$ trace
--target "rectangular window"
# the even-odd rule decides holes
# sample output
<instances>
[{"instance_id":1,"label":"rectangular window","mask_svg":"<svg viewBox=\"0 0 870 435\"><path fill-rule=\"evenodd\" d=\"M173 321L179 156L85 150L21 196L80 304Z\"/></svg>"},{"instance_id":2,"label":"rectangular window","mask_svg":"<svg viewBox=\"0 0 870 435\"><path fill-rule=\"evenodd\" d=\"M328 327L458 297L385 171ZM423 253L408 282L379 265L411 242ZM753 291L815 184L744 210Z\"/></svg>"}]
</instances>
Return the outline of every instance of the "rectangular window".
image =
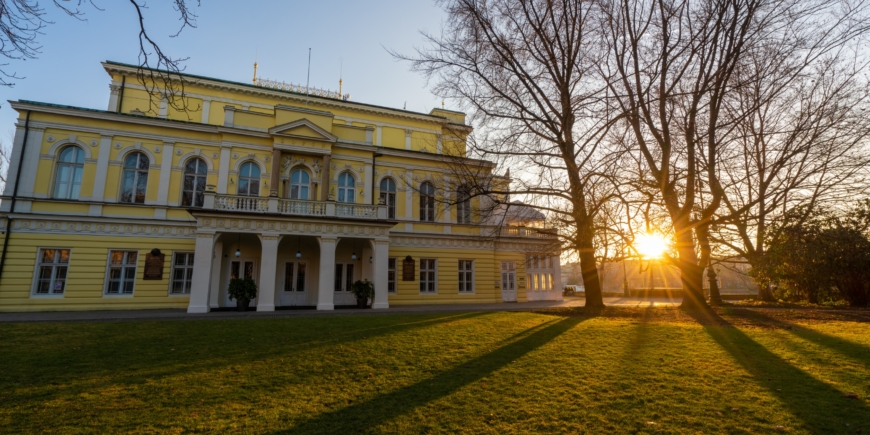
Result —
<instances>
[{"instance_id":1,"label":"rectangular window","mask_svg":"<svg viewBox=\"0 0 870 435\"><path fill-rule=\"evenodd\" d=\"M190 252L175 252L174 259L172 268L170 294L190 294L191 290L194 259L194 253Z\"/></svg>"},{"instance_id":2,"label":"rectangular window","mask_svg":"<svg viewBox=\"0 0 870 435\"><path fill-rule=\"evenodd\" d=\"M532 276L534 275L528 274L527 273L527 277L526 282L528 283L527 285L527 289L530 290L534 290L534 281L532 280Z\"/></svg>"},{"instance_id":3,"label":"rectangular window","mask_svg":"<svg viewBox=\"0 0 870 435\"><path fill-rule=\"evenodd\" d=\"M473 260L458 260L458 282L459 286L458 288L460 293L470 293L474 291L473 278Z\"/></svg>"},{"instance_id":4,"label":"rectangular window","mask_svg":"<svg viewBox=\"0 0 870 435\"><path fill-rule=\"evenodd\" d=\"M38 295L62 295L65 289L65 283L67 275L70 252L70 249L40 249L37 267L37 274L36 285L34 293Z\"/></svg>"},{"instance_id":5,"label":"rectangular window","mask_svg":"<svg viewBox=\"0 0 870 435\"><path fill-rule=\"evenodd\" d=\"M106 294L111 295L132 295L135 283L138 255L138 251L109 251L109 257L108 274Z\"/></svg>"},{"instance_id":6,"label":"rectangular window","mask_svg":"<svg viewBox=\"0 0 870 435\"><path fill-rule=\"evenodd\" d=\"M342 290L342 279L344 275L343 273L344 267L343 269L344 264L335 264L334 291L338 292Z\"/></svg>"},{"instance_id":7,"label":"rectangular window","mask_svg":"<svg viewBox=\"0 0 870 435\"><path fill-rule=\"evenodd\" d=\"M396 258L388 258L388 280L387 284L388 288L388 293L396 293Z\"/></svg>"},{"instance_id":8,"label":"rectangular window","mask_svg":"<svg viewBox=\"0 0 870 435\"><path fill-rule=\"evenodd\" d=\"M285 265L284 291L293 291L292 285L293 285L295 273L295 263L287 262Z\"/></svg>"},{"instance_id":9,"label":"rectangular window","mask_svg":"<svg viewBox=\"0 0 870 435\"><path fill-rule=\"evenodd\" d=\"M542 284L542 274L537 274L535 275L536 281L536 290L543 290L544 288Z\"/></svg>"},{"instance_id":10,"label":"rectangular window","mask_svg":"<svg viewBox=\"0 0 870 435\"><path fill-rule=\"evenodd\" d=\"M436 259L420 259L420 293L436 293Z\"/></svg>"},{"instance_id":11,"label":"rectangular window","mask_svg":"<svg viewBox=\"0 0 870 435\"><path fill-rule=\"evenodd\" d=\"M549 274L549 287L548 285L549 290L553 290L555 289L554 285L553 274Z\"/></svg>"}]
</instances>

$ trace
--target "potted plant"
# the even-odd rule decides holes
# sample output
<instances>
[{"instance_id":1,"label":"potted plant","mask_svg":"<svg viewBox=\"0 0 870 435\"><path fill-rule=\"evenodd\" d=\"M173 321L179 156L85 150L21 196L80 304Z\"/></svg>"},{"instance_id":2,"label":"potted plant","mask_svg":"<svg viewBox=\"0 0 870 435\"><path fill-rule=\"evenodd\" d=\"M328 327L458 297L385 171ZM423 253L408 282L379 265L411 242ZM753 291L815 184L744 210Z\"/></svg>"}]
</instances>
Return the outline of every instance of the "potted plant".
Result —
<instances>
[{"instance_id":1,"label":"potted plant","mask_svg":"<svg viewBox=\"0 0 870 435\"><path fill-rule=\"evenodd\" d=\"M257 296L257 286L253 279L249 277L243 278L245 279L235 278L231 279L229 283L228 292L230 299L235 299L237 302L237 311L247 311L251 300Z\"/></svg>"},{"instance_id":2,"label":"potted plant","mask_svg":"<svg viewBox=\"0 0 870 435\"><path fill-rule=\"evenodd\" d=\"M369 280L365 279L366 280L359 280L353 283L350 289L357 299L357 308L368 308L368 299L374 299L374 286Z\"/></svg>"}]
</instances>

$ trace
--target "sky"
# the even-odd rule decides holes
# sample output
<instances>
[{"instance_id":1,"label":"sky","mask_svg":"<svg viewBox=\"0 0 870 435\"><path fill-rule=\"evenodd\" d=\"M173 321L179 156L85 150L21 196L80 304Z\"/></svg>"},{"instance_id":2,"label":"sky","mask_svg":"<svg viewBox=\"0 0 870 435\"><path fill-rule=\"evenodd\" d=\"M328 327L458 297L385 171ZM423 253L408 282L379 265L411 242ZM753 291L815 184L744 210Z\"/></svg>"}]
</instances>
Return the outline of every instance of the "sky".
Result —
<instances>
[{"instance_id":1,"label":"sky","mask_svg":"<svg viewBox=\"0 0 870 435\"><path fill-rule=\"evenodd\" d=\"M423 76L410 71L409 63L396 61L387 50L409 53L425 44L419 31L439 33L444 15L433 0L304 1L254 0L203 0L194 10L197 15L197 29L186 28L177 38L170 38L179 28L178 16L171 8L171 0L151 0L145 13L146 27L165 52L174 57L189 57L185 64L187 73L247 83L253 78L253 62L258 60L260 77L305 85L309 47L311 51L310 85L338 91L339 76L344 75L343 93L351 93L352 100L366 103L426 112L441 105L441 99L431 94ZM30 100L105 110L109 99L109 77L99 63L106 60L135 64L138 56L138 29L135 9L125 0L93 0L102 12L84 2L81 7L87 21L80 21L62 14L49 2L42 2L53 24L47 26L38 41L42 48L39 58L22 61L11 60L5 70L23 77L13 88L0 88L0 140L8 145L17 115L6 100Z\"/></svg>"}]
</instances>

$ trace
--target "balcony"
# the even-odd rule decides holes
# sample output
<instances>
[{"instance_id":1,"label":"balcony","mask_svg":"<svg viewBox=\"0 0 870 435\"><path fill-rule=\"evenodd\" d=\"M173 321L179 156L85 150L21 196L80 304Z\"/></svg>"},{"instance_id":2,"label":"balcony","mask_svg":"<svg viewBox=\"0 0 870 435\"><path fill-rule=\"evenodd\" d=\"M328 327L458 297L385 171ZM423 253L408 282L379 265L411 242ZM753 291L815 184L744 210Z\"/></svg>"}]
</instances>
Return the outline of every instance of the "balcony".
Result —
<instances>
[{"instance_id":1,"label":"balcony","mask_svg":"<svg viewBox=\"0 0 870 435\"><path fill-rule=\"evenodd\" d=\"M323 217L328 217L350 219L387 220L387 205L379 205L339 203L331 201L318 201L283 199L275 197L254 197L218 194L207 191L204 195L203 210L211 210L258 214L275 214L318 218Z\"/></svg>"},{"instance_id":2,"label":"balcony","mask_svg":"<svg viewBox=\"0 0 870 435\"><path fill-rule=\"evenodd\" d=\"M499 235L502 237L519 237L526 238L549 239L557 239L558 237L553 230L542 229L520 226L504 226L499 229Z\"/></svg>"}]
</instances>

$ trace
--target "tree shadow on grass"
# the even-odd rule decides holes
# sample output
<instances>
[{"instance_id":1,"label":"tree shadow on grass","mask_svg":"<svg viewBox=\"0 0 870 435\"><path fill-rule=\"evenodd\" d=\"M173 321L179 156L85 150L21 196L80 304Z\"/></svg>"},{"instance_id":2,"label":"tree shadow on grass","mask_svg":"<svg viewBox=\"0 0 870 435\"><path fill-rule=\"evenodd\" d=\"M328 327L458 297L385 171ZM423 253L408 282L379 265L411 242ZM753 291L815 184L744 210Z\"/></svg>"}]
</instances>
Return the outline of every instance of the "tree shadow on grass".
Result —
<instances>
[{"instance_id":1,"label":"tree shadow on grass","mask_svg":"<svg viewBox=\"0 0 870 435\"><path fill-rule=\"evenodd\" d=\"M471 319L488 313L482 312L432 316L421 320L416 315L404 322L395 322L396 318L384 317L384 323L375 327L325 330L321 328L293 329L294 325L306 323L303 319L284 320L266 319L221 321L217 324L187 329L185 337L168 339L155 331L145 324L131 331L116 334L100 335L105 325L83 337L87 342L76 343L75 355L71 355L71 346L31 346L25 355L7 359L4 373L0 375L0 390L6 390L15 401L27 402L116 386L139 385L149 380L167 377L181 377L192 372L215 372L229 367L286 356L294 353L412 331L455 321ZM264 336L268 328L287 332L288 341L279 341ZM57 391L53 385L73 385L72 390ZM162 324L181 328L182 322L167 322ZM38 388L19 389L23 381ZM78 361L91 367L76 367ZM210 351L204 348L218 348Z\"/></svg>"},{"instance_id":2,"label":"tree shadow on grass","mask_svg":"<svg viewBox=\"0 0 870 435\"><path fill-rule=\"evenodd\" d=\"M727 322L713 312L698 312L689 314L702 324L706 333L721 347L731 355L754 379L756 384L766 389L780 401L803 426L809 433L831 433L845 430L852 434L870 430L870 410L863 400L846 399L843 392L819 380L788 362L748 336L737 327L730 327Z\"/></svg>"},{"instance_id":3,"label":"tree shadow on grass","mask_svg":"<svg viewBox=\"0 0 870 435\"><path fill-rule=\"evenodd\" d=\"M416 408L449 395L467 385L477 381L503 367L507 364L539 348L580 323L584 319L566 318L552 321L517 334L518 339L493 351L461 364L434 377L389 393L380 395L362 403L319 415L292 428L278 433L321 433L325 434L365 432L391 419L411 411Z\"/></svg>"},{"instance_id":4,"label":"tree shadow on grass","mask_svg":"<svg viewBox=\"0 0 870 435\"><path fill-rule=\"evenodd\" d=\"M797 324L782 321L756 311L753 315L762 319L766 322L783 329L800 338L825 347L844 356L863 362L867 365L870 365L870 347L868 347L852 341L801 326Z\"/></svg>"}]
</instances>

